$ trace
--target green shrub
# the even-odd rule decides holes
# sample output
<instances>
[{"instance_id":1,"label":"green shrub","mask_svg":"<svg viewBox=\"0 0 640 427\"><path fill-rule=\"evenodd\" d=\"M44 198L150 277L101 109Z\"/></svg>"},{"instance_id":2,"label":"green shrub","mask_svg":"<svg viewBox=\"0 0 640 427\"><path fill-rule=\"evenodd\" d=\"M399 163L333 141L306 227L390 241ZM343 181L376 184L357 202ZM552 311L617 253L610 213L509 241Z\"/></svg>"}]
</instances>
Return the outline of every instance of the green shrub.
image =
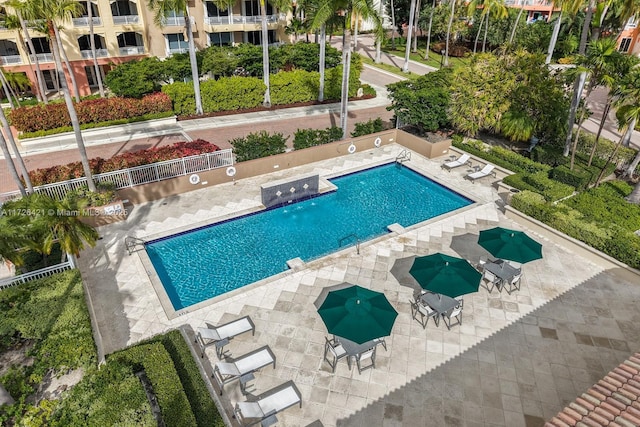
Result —
<instances>
[{"instance_id":1,"label":"green shrub","mask_svg":"<svg viewBox=\"0 0 640 427\"><path fill-rule=\"evenodd\" d=\"M608 241L605 242L605 246L602 250L609 255L624 262L630 266L636 268L640 268L640 237L634 233L627 230L616 228Z\"/></svg>"},{"instance_id":2,"label":"green shrub","mask_svg":"<svg viewBox=\"0 0 640 427\"><path fill-rule=\"evenodd\" d=\"M497 146L490 146L485 144L480 141L472 139L465 139L453 136L452 145L467 152L497 165L505 168L514 172L523 172L527 173L546 172L550 170L549 166L534 161L508 149Z\"/></svg>"},{"instance_id":3,"label":"green shrub","mask_svg":"<svg viewBox=\"0 0 640 427\"><path fill-rule=\"evenodd\" d=\"M86 373L81 381L73 387L67 395L61 400L59 409L55 412L53 418L50 422L52 427L83 426L158 426L154 417L145 392L139 379L135 374L130 363L111 358L99 369L92 369Z\"/></svg>"},{"instance_id":4,"label":"green shrub","mask_svg":"<svg viewBox=\"0 0 640 427\"><path fill-rule=\"evenodd\" d=\"M293 146L295 150L303 149L314 146L326 144L341 139L342 135L342 129L338 127L334 126L323 130L307 129L298 129L294 135Z\"/></svg>"},{"instance_id":5,"label":"green shrub","mask_svg":"<svg viewBox=\"0 0 640 427\"><path fill-rule=\"evenodd\" d=\"M550 221L556 208L545 201L544 197L538 193L526 190L525 190L513 195L510 203L512 207L538 220L546 223Z\"/></svg>"},{"instance_id":6,"label":"green shrub","mask_svg":"<svg viewBox=\"0 0 640 427\"><path fill-rule=\"evenodd\" d=\"M167 426L185 427L196 425L196 421L171 358L162 343L151 343L138 345L113 354L109 357L118 363L129 365L133 370L139 366L143 368L153 387L161 410L163 419Z\"/></svg>"},{"instance_id":7,"label":"green shrub","mask_svg":"<svg viewBox=\"0 0 640 427\"><path fill-rule=\"evenodd\" d=\"M531 159L537 162L545 164L554 167L565 164L569 161L568 157L563 156L563 151L561 147L545 146L538 145L531 151Z\"/></svg>"},{"instance_id":8,"label":"green shrub","mask_svg":"<svg viewBox=\"0 0 640 427\"><path fill-rule=\"evenodd\" d=\"M527 174L523 175L523 181L535 188L537 192L541 193L547 201L556 201L569 196L574 193L575 188L569 185L565 184L549 179L547 172L540 172L533 174Z\"/></svg>"},{"instance_id":9,"label":"green shrub","mask_svg":"<svg viewBox=\"0 0 640 427\"><path fill-rule=\"evenodd\" d=\"M630 185L622 181L604 182L600 187L589 189L568 200L561 202L565 205L583 213L586 220L606 226L614 224L630 232L640 229L640 206L633 204L627 202L624 198L631 193L632 189Z\"/></svg>"},{"instance_id":10,"label":"green shrub","mask_svg":"<svg viewBox=\"0 0 640 427\"><path fill-rule=\"evenodd\" d=\"M286 151L286 138L280 133L276 133L272 135L265 131L259 131L261 132L251 133L245 137L236 138L230 141L236 156L236 161L239 162L260 158L282 153Z\"/></svg>"},{"instance_id":11,"label":"green shrub","mask_svg":"<svg viewBox=\"0 0 640 427\"><path fill-rule=\"evenodd\" d=\"M273 105L283 105L304 102L314 101L318 98L319 82L319 72L310 72L303 70L296 70L289 72L283 72L270 76L271 92L271 101Z\"/></svg>"},{"instance_id":12,"label":"green shrub","mask_svg":"<svg viewBox=\"0 0 640 427\"><path fill-rule=\"evenodd\" d=\"M554 168L551 172L551 177L556 180L574 187L579 191L585 189L589 184L593 178L591 173L585 171L585 170L576 168L572 171L567 165L562 165Z\"/></svg>"},{"instance_id":13,"label":"green shrub","mask_svg":"<svg viewBox=\"0 0 640 427\"><path fill-rule=\"evenodd\" d=\"M170 355L187 397L196 420L199 427L224 427L224 422L218 412L216 407L202 378L200 372L191 352L182 335L179 331L174 330L153 339L155 341L162 342L169 355Z\"/></svg>"},{"instance_id":14,"label":"green shrub","mask_svg":"<svg viewBox=\"0 0 640 427\"><path fill-rule=\"evenodd\" d=\"M371 119L366 122L360 122L355 124L355 128L351 135L352 137L356 137L370 134L380 132L384 130L384 125L381 118L377 118L375 119Z\"/></svg>"}]
</instances>

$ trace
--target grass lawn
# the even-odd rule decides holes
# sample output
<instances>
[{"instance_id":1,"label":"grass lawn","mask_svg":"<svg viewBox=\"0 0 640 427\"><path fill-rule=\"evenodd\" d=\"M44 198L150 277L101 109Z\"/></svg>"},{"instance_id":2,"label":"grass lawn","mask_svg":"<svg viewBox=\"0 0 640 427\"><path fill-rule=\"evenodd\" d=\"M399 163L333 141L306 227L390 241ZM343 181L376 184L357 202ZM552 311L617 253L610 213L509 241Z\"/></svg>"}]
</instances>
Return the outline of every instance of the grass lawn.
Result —
<instances>
[{"instance_id":1,"label":"grass lawn","mask_svg":"<svg viewBox=\"0 0 640 427\"><path fill-rule=\"evenodd\" d=\"M425 61L424 56L426 47L426 43L421 43L419 39L418 48L418 53L410 53L410 59L423 64L439 69L444 56L431 50L429 53L429 59ZM405 44L400 45L397 41L395 50L391 48L390 42L388 42L386 47L383 48L383 51L403 58L405 57ZM470 61L469 57L463 58L449 56L449 66L455 68L468 65Z\"/></svg>"},{"instance_id":2,"label":"grass lawn","mask_svg":"<svg viewBox=\"0 0 640 427\"><path fill-rule=\"evenodd\" d=\"M380 69L405 78L410 79L417 79L421 75L413 73L405 73L397 67L387 64L383 63L377 64L371 59L366 57L362 57L363 64L366 64Z\"/></svg>"}]
</instances>

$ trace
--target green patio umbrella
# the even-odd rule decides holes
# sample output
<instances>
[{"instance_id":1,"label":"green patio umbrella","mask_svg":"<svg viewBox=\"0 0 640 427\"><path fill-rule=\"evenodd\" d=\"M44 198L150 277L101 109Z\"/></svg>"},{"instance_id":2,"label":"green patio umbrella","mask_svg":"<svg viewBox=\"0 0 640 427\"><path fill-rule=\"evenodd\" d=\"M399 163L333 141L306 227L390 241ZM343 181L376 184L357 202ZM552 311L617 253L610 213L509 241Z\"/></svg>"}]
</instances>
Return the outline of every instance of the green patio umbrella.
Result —
<instances>
[{"instance_id":1,"label":"green patio umbrella","mask_svg":"<svg viewBox=\"0 0 640 427\"><path fill-rule=\"evenodd\" d=\"M361 344L374 339L390 335L390 333L398 313L391 305L383 293L373 291L356 285L350 287L329 292L318 311L328 330L332 334L349 340Z\"/></svg>"},{"instance_id":2,"label":"green patio umbrella","mask_svg":"<svg viewBox=\"0 0 640 427\"><path fill-rule=\"evenodd\" d=\"M478 243L495 257L513 261L523 263L542 258L542 246L523 232L500 227L496 227L491 229L481 231L479 236Z\"/></svg>"},{"instance_id":3,"label":"green patio umbrella","mask_svg":"<svg viewBox=\"0 0 640 427\"><path fill-rule=\"evenodd\" d=\"M431 255L416 258L409 272L413 276L423 289L440 294L446 295L453 298L473 292L477 292L482 276L469 262L463 259L446 255L441 253L436 253Z\"/></svg>"}]
</instances>

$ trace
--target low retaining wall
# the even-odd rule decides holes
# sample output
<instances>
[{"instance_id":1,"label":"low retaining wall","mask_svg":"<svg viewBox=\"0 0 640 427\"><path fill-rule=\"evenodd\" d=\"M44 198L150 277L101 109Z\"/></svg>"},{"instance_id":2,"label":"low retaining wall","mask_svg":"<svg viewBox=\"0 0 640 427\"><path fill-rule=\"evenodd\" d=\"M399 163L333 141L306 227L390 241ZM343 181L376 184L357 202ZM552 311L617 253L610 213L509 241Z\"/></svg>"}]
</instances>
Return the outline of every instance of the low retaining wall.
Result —
<instances>
[{"instance_id":1,"label":"low retaining wall","mask_svg":"<svg viewBox=\"0 0 640 427\"><path fill-rule=\"evenodd\" d=\"M348 155L390 144L396 142L428 158L438 157L448 152L450 145L450 140L444 140L436 143L432 143L403 131L395 129L385 131L346 140L337 141L331 143L234 164L235 176L228 176L225 168L198 173L200 179L197 184L191 184L188 176L118 190L119 197L134 204L143 203L178 194L235 180L261 175L283 169L287 169L319 161Z\"/></svg>"}]
</instances>

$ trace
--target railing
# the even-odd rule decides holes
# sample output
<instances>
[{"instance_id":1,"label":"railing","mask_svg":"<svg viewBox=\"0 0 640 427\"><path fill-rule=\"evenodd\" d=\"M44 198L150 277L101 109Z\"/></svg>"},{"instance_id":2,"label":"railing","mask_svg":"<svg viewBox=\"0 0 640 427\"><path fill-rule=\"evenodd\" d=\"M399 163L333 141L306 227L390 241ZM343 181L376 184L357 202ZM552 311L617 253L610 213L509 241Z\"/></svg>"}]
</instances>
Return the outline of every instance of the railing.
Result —
<instances>
[{"instance_id":1,"label":"railing","mask_svg":"<svg viewBox=\"0 0 640 427\"><path fill-rule=\"evenodd\" d=\"M159 181L194 173L221 168L233 165L233 156L231 148L214 152L155 163L101 174L97 174L93 176L95 182L114 185L116 189L131 187ZM34 191L60 200L69 192L86 186L87 181L85 177L34 187ZM19 190L0 194L0 203L21 197Z\"/></svg>"},{"instance_id":2,"label":"railing","mask_svg":"<svg viewBox=\"0 0 640 427\"><path fill-rule=\"evenodd\" d=\"M356 241L356 249L358 256L360 253L360 241L358 236L354 233L355 234L351 234L344 237L339 240L338 245L340 247L342 247L344 241L347 241L355 239Z\"/></svg>"},{"instance_id":3,"label":"railing","mask_svg":"<svg viewBox=\"0 0 640 427\"><path fill-rule=\"evenodd\" d=\"M80 27L89 26L89 17L82 17L78 18L73 18L72 21L74 26L76 27ZM92 17L93 25L101 26L102 25L101 18L99 17Z\"/></svg>"},{"instance_id":4,"label":"railing","mask_svg":"<svg viewBox=\"0 0 640 427\"><path fill-rule=\"evenodd\" d=\"M29 281L38 279L50 276L57 273L73 268L71 262L67 261L66 262L34 271L20 275L0 280L0 289L5 289L17 285L25 283Z\"/></svg>"},{"instance_id":5,"label":"railing","mask_svg":"<svg viewBox=\"0 0 640 427\"><path fill-rule=\"evenodd\" d=\"M405 161L411 160L411 152L407 150L402 150L398 155L395 160L395 161L397 164L401 164Z\"/></svg>"},{"instance_id":6,"label":"railing","mask_svg":"<svg viewBox=\"0 0 640 427\"><path fill-rule=\"evenodd\" d=\"M125 15L121 16L112 16L114 25L118 25L135 24L139 23L139 19L140 20L138 15Z\"/></svg>"},{"instance_id":7,"label":"railing","mask_svg":"<svg viewBox=\"0 0 640 427\"><path fill-rule=\"evenodd\" d=\"M144 52L144 46L129 46L125 47L120 47L119 50L120 55L132 55L143 54Z\"/></svg>"},{"instance_id":8,"label":"railing","mask_svg":"<svg viewBox=\"0 0 640 427\"><path fill-rule=\"evenodd\" d=\"M233 24L261 23L261 18L260 14L255 16L233 16L232 18ZM267 15L267 23L276 23L280 20L286 19L286 15L282 14Z\"/></svg>"},{"instance_id":9,"label":"railing","mask_svg":"<svg viewBox=\"0 0 640 427\"><path fill-rule=\"evenodd\" d=\"M167 51L167 55L176 54L182 54L188 52L188 48L171 48Z\"/></svg>"},{"instance_id":10,"label":"railing","mask_svg":"<svg viewBox=\"0 0 640 427\"><path fill-rule=\"evenodd\" d=\"M165 27L166 26L184 26L185 24L185 18L183 17L167 17L163 19Z\"/></svg>"},{"instance_id":11,"label":"railing","mask_svg":"<svg viewBox=\"0 0 640 427\"><path fill-rule=\"evenodd\" d=\"M204 18L204 23L210 25L228 25L232 24L232 21L231 16L208 16Z\"/></svg>"},{"instance_id":12,"label":"railing","mask_svg":"<svg viewBox=\"0 0 640 427\"><path fill-rule=\"evenodd\" d=\"M108 50L106 49L96 49L96 57L107 57L108 55ZM90 59L92 58L92 54L91 50L82 50L81 53L82 58L86 59Z\"/></svg>"},{"instance_id":13,"label":"railing","mask_svg":"<svg viewBox=\"0 0 640 427\"><path fill-rule=\"evenodd\" d=\"M141 239L134 237L130 236L126 236L125 239L125 246L127 250L129 255L131 255L134 251L137 246L146 244L145 243L145 241Z\"/></svg>"},{"instance_id":14,"label":"railing","mask_svg":"<svg viewBox=\"0 0 640 427\"><path fill-rule=\"evenodd\" d=\"M52 53L40 53L35 55L31 54L30 56L32 62L35 62L35 57L37 57L38 61L41 62L52 62L54 61Z\"/></svg>"},{"instance_id":15,"label":"railing","mask_svg":"<svg viewBox=\"0 0 640 427\"><path fill-rule=\"evenodd\" d=\"M22 59L20 55L7 55L5 56L1 56L1 61L3 65L7 65L20 64L22 63Z\"/></svg>"}]
</instances>

